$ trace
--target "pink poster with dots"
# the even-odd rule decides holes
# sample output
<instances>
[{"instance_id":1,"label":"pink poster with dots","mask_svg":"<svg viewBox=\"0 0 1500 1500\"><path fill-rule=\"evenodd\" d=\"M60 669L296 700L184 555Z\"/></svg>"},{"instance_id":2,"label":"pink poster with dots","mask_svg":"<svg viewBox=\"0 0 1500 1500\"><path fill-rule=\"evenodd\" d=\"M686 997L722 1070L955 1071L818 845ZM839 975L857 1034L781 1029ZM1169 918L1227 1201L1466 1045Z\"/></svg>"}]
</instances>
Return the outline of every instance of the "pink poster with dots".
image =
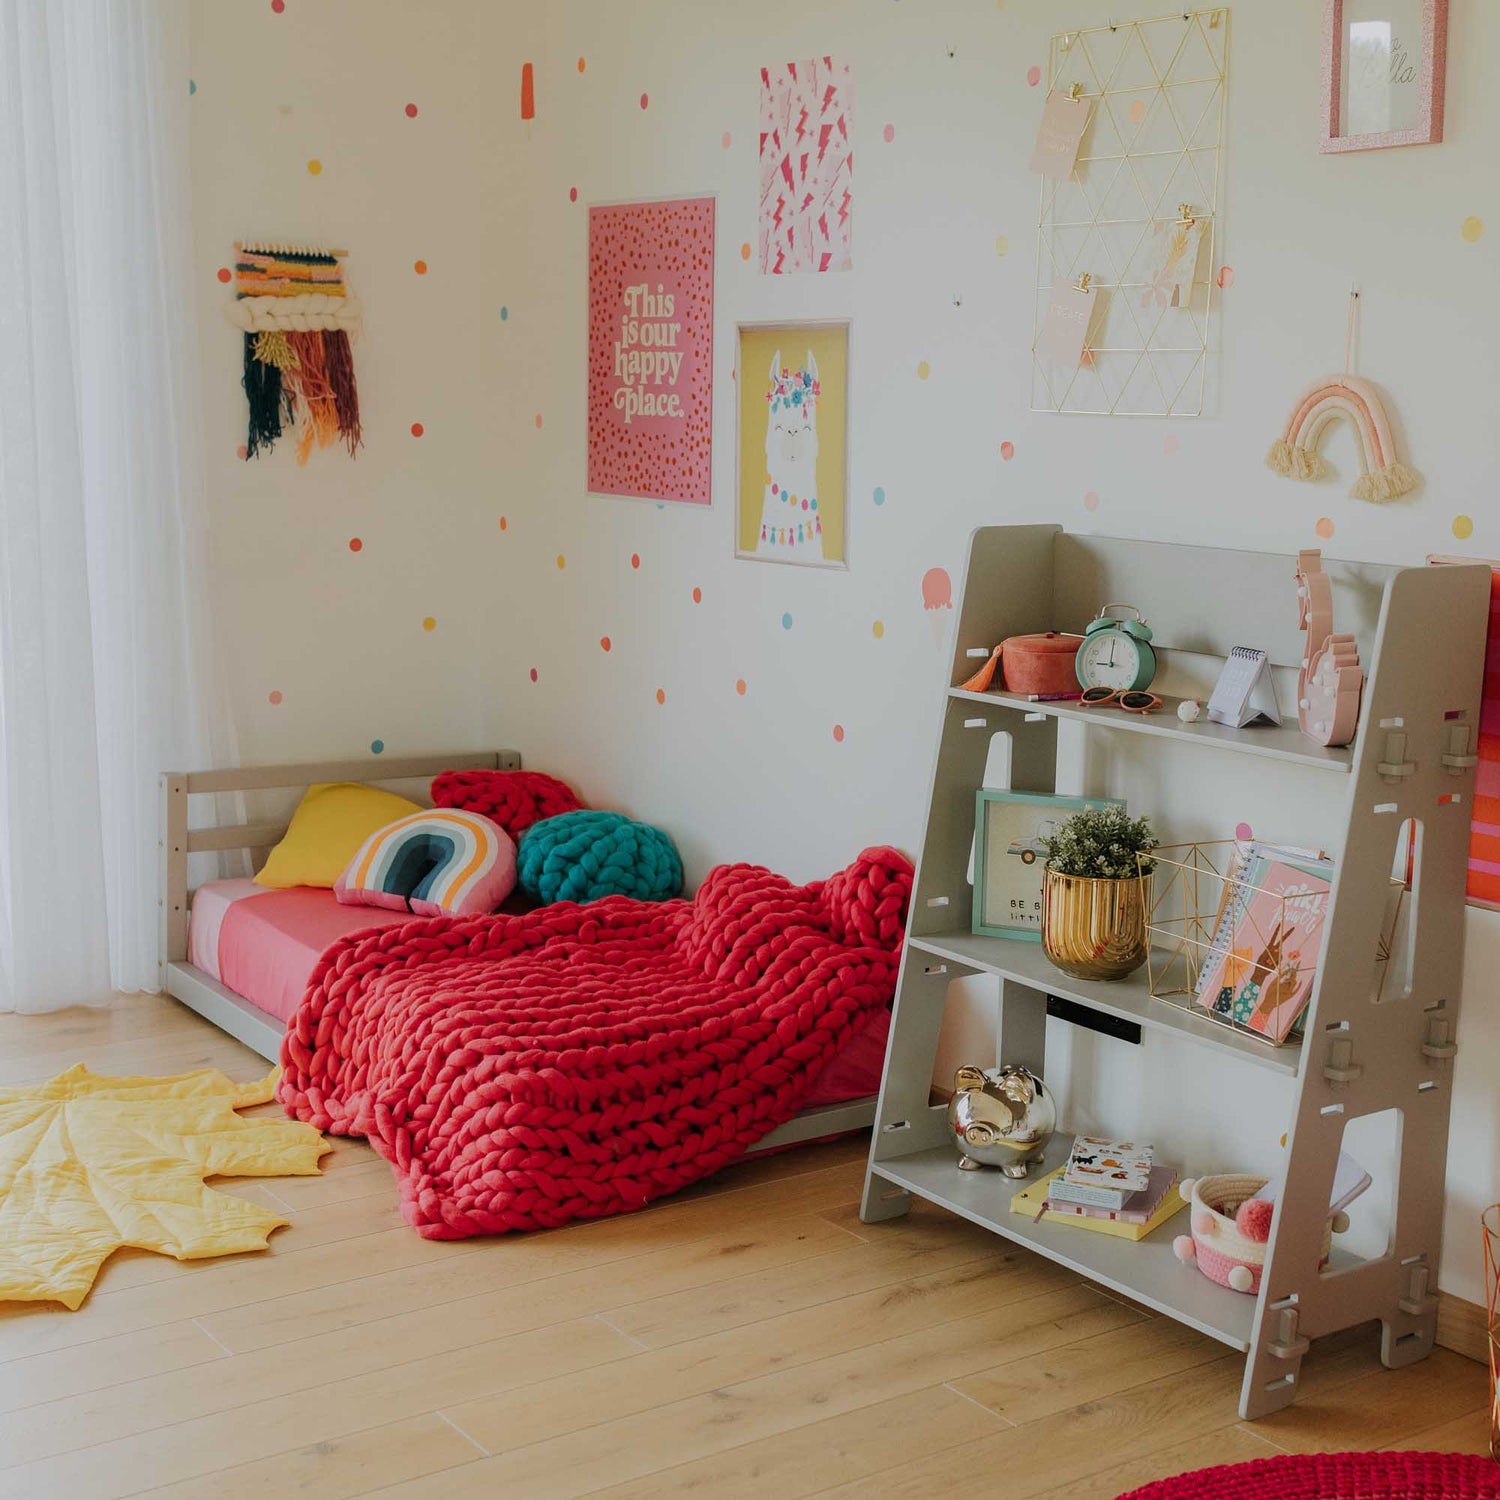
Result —
<instances>
[{"instance_id":1,"label":"pink poster with dots","mask_svg":"<svg viewBox=\"0 0 1500 1500\"><path fill-rule=\"evenodd\" d=\"M587 467L589 493L706 505L711 503L711 469L715 198L706 197L590 207L589 220L589 331Z\"/></svg>"}]
</instances>

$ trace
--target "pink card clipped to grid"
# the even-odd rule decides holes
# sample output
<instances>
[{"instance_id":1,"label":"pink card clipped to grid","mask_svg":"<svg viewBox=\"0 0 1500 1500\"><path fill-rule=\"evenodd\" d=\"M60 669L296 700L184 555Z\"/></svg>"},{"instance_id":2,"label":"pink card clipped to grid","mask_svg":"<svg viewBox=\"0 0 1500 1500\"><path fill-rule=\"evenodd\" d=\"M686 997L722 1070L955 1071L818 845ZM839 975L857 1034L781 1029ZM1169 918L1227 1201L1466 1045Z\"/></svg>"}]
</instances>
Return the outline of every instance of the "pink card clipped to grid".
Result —
<instances>
[{"instance_id":1,"label":"pink card clipped to grid","mask_svg":"<svg viewBox=\"0 0 1500 1500\"><path fill-rule=\"evenodd\" d=\"M1058 278L1052 285L1047 313L1037 340L1036 351L1038 356L1060 366L1075 367L1082 363L1087 335L1095 307L1097 292L1092 286L1081 287L1065 278Z\"/></svg>"},{"instance_id":2,"label":"pink card clipped to grid","mask_svg":"<svg viewBox=\"0 0 1500 1500\"><path fill-rule=\"evenodd\" d=\"M1066 181L1072 178L1082 140L1090 118L1090 108L1088 100L1053 91L1047 98L1029 165L1031 171L1054 179Z\"/></svg>"}]
</instances>

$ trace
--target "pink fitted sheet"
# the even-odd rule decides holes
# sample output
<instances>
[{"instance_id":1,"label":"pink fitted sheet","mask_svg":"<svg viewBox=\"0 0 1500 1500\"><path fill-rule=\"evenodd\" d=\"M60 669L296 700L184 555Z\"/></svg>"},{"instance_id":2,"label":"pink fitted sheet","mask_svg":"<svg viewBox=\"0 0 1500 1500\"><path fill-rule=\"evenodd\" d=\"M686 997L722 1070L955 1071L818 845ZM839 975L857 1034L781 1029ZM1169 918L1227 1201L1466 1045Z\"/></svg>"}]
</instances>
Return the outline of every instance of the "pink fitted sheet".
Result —
<instances>
[{"instance_id":1,"label":"pink fitted sheet","mask_svg":"<svg viewBox=\"0 0 1500 1500\"><path fill-rule=\"evenodd\" d=\"M275 891L243 879L207 883L195 891L189 918L188 960L280 1023L288 1023L300 1002L320 955L336 940L351 933L418 920L409 913L340 904L329 889L303 887ZM890 1021L890 1011L884 1008L859 1028L815 1081L802 1107L823 1107L875 1093L879 1088Z\"/></svg>"}]
</instances>

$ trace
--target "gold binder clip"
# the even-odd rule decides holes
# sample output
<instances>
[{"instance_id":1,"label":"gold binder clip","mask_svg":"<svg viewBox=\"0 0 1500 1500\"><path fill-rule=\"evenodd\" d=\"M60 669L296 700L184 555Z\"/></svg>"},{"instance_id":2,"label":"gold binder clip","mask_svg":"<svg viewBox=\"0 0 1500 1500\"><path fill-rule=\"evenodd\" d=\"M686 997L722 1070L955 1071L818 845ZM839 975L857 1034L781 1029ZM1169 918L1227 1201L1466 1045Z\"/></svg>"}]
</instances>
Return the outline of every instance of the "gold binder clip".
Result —
<instances>
[{"instance_id":1,"label":"gold binder clip","mask_svg":"<svg viewBox=\"0 0 1500 1500\"><path fill-rule=\"evenodd\" d=\"M1087 291L1090 287L1092 279L1091 273L1085 272L1081 272L1075 283L1075 288L1080 291Z\"/></svg>"},{"instance_id":2,"label":"gold binder clip","mask_svg":"<svg viewBox=\"0 0 1500 1500\"><path fill-rule=\"evenodd\" d=\"M1074 101L1078 101L1081 97L1083 90L1082 82L1075 82L1070 85L1069 98Z\"/></svg>"},{"instance_id":3,"label":"gold binder clip","mask_svg":"<svg viewBox=\"0 0 1500 1500\"><path fill-rule=\"evenodd\" d=\"M1180 203L1178 207L1178 216L1176 222L1179 226L1191 227L1197 220L1189 203Z\"/></svg>"}]
</instances>

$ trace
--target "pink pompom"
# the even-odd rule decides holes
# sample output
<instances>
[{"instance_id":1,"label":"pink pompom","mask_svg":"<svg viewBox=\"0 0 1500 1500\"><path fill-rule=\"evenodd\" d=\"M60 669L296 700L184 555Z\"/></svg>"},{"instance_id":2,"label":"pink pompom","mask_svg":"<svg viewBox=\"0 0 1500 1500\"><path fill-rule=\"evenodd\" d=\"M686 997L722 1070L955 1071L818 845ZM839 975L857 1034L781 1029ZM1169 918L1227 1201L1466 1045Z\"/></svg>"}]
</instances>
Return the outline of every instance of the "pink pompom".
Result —
<instances>
[{"instance_id":1,"label":"pink pompom","mask_svg":"<svg viewBox=\"0 0 1500 1500\"><path fill-rule=\"evenodd\" d=\"M1250 1199L1240 1205L1235 1217L1236 1227L1245 1238L1253 1242L1264 1243L1269 1237L1274 1208L1274 1204L1264 1199Z\"/></svg>"},{"instance_id":2,"label":"pink pompom","mask_svg":"<svg viewBox=\"0 0 1500 1500\"><path fill-rule=\"evenodd\" d=\"M1193 1260L1196 1254L1196 1247L1191 1237L1186 1235L1180 1235L1174 1238L1172 1245L1173 1251L1177 1258L1185 1262Z\"/></svg>"},{"instance_id":3,"label":"pink pompom","mask_svg":"<svg viewBox=\"0 0 1500 1500\"><path fill-rule=\"evenodd\" d=\"M1204 1237L1209 1237L1215 1232L1216 1222L1213 1216L1207 1212L1195 1215L1192 1221L1192 1226L1195 1233Z\"/></svg>"}]
</instances>

